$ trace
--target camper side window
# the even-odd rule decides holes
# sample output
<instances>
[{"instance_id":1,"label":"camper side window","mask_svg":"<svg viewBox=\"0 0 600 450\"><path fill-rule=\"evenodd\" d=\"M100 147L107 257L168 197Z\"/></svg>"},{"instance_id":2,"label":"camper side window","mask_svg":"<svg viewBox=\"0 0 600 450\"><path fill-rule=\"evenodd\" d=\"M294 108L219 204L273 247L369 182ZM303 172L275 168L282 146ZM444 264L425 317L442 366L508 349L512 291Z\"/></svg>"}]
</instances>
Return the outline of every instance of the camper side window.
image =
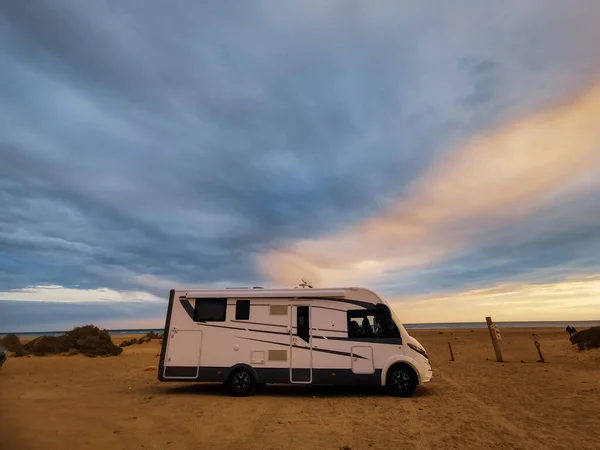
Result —
<instances>
[{"instance_id":1,"label":"camper side window","mask_svg":"<svg viewBox=\"0 0 600 450\"><path fill-rule=\"evenodd\" d=\"M348 338L387 338L400 337L399 331L391 319L389 312L381 310L348 310Z\"/></svg>"},{"instance_id":2,"label":"camper side window","mask_svg":"<svg viewBox=\"0 0 600 450\"><path fill-rule=\"evenodd\" d=\"M250 300L237 300L236 303L236 307L235 320L249 320L250 316Z\"/></svg>"},{"instance_id":3,"label":"camper side window","mask_svg":"<svg viewBox=\"0 0 600 450\"><path fill-rule=\"evenodd\" d=\"M198 322L217 321L226 321L227 298L203 298L201 299L196 299L194 313L194 321Z\"/></svg>"}]
</instances>

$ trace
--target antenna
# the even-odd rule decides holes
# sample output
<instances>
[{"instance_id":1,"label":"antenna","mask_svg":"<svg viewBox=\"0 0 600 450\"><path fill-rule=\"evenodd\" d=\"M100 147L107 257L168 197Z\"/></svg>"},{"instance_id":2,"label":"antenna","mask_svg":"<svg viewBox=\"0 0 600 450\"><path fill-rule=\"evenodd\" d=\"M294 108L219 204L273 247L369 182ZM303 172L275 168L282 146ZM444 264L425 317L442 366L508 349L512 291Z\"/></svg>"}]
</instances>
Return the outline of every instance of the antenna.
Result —
<instances>
[{"instance_id":1,"label":"antenna","mask_svg":"<svg viewBox=\"0 0 600 450\"><path fill-rule=\"evenodd\" d=\"M305 288L313 288L313 286L308 283L305 279L301 279L301 283L296 287Z\"/></svg>"}]
</instances>

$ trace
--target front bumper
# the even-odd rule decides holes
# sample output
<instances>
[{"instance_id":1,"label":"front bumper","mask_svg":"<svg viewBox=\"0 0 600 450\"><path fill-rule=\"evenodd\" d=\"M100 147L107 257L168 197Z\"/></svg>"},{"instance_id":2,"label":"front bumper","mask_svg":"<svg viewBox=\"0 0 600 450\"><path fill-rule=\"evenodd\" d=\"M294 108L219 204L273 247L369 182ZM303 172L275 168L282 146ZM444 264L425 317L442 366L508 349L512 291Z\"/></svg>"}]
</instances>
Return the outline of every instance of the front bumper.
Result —
<instances>
[{"instance_id":1,"label":"front bumper","mask_svg":"<svg viewBox=\"0 0 600 450\"><path fill-rule=\"evenodd\" d=\"M431 367L429 367L421 377L421 384L429 383L432 379L433 377L433 373Z\"/></svg>"}]
</instances>

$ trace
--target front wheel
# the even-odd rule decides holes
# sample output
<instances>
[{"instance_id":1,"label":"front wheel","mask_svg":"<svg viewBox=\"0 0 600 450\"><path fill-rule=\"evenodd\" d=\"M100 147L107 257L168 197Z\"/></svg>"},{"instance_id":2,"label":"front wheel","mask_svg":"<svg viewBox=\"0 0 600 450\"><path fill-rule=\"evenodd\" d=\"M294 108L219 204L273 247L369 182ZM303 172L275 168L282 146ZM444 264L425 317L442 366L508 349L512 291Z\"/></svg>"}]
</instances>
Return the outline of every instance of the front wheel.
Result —
<instances>
[{"instance_id":1,"label":"front wheel","mask_svg":"<svg viewBox=\"0 0 600 450\"><path fill-rule=\"evenodd\" d=\"M402 397L411 397L414 393L418 384L417 377L412 368L404 365L400 365L391 368L388 374L386 386L393 396Z\"/></svg>"},{"instance_id":2,"label":"front wheel","mask_svg":"<svg viewBox=\"0 0 600 450\"><path fill-rule=\"evenodd\" d=\"M230 392L233 396L240 397L249 396L253 394L256 390L257 384L251 372L246 369L239 369L232 374L229 379L227 384Z\"/></svg>"}]
</instances>

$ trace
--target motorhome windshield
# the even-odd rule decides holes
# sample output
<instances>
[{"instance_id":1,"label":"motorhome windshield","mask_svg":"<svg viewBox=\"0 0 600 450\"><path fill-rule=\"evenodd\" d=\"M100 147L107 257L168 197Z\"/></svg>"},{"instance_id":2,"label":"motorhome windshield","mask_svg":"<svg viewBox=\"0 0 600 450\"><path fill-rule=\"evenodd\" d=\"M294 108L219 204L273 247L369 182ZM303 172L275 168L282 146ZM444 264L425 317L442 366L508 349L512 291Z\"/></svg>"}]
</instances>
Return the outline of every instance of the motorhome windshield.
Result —
<instances>
[{"instance_id":1,"label":"motorhome windshield","mask_svg":"<svg viewBox=\"0 0 600 450\"><path fill-rule=\"evenodd\" d=\"M407 333L403 325L396 314L392 308L388 308L389 311L392 319L394 323L403 335Z\"/></svg>"}]
</instances>

